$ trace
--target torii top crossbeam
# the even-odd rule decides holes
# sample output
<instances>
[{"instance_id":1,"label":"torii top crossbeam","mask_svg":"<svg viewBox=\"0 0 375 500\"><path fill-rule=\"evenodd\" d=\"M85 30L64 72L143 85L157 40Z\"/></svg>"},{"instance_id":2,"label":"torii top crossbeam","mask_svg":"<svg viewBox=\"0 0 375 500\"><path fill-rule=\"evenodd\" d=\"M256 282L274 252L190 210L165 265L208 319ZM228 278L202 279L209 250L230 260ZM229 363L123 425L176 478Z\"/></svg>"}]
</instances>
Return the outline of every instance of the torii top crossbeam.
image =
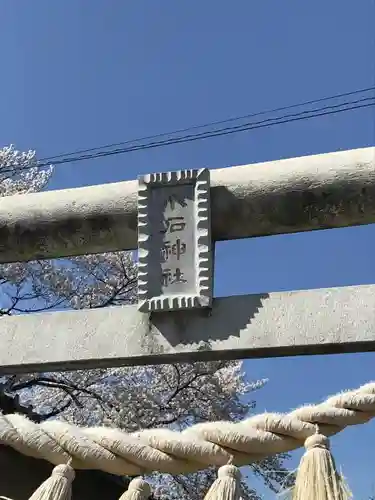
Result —
<instances>
[{"instance_id":1,"label":"torii top crossbeam","mask_svg":"<svg viewBox=\"0 0 375 500\"><path fill-rule=\"evenodd\" d=\"M212 240L217 241L375 223L375 147L359 149L211 170L211 192ZM0 198L0 263L133 249L137 248L137 180L103 185Z\"/></svg>"}]
</instances>

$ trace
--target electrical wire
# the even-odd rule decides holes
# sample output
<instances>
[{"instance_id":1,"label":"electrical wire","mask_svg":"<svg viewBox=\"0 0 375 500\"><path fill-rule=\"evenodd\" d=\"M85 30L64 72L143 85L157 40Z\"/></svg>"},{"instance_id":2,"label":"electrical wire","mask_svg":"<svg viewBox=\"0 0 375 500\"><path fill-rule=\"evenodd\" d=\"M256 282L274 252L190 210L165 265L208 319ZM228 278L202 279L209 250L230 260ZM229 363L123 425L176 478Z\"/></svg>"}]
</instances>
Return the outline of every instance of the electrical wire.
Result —
<instances>
[{"instance_id":1,"label":"electrical wire","mask_svg":"<svg viewBox=\"0 0 375 500\"><path fill-rule=\"evenodd\" d=\"M270 118L256 122L249 122L244 124L198 133L200 134L191 134L173 138L166 139L162 141L154 141L124 148L119 148L108 151L100 151L96 153L88 154L84 154L71 158L70 157L57 160L53 165L58 165L111 156L136 151L168 146L169 145L185 143L203 139L221 136L283 124L324 116L375 106L375 96L373 96L335 105L331 105L311 110L305 110L298 113L291 114L287 114L277 118ZM0 171L2 173L9 173L13 171L12 167L17 168L17 172L34 168L45 168L50 166L50 162L41 162L36 165L28 165L24 167L15 166L10 165Z\"/></svg>"},{"instance_id":2,"label":"electrical wire","mask_svg":"<svg viewBox=\"0 0 375 500\"><path fill-rule=\"evenodd\" d=\"M182 133L232 122L256 117L287 110L331 100L368 92L375 91L375 86L374 86L361 89L307 101L301 102L296 104L288 105L276 108L226 119L180 129L174 131L157 134L110 144L100 146L87 149L83 149L75 151L42 158L40 160L42 163L47 162L64 157L102 150L116 147L138 142L149 140Z\"/></svg>"}]
</instances>

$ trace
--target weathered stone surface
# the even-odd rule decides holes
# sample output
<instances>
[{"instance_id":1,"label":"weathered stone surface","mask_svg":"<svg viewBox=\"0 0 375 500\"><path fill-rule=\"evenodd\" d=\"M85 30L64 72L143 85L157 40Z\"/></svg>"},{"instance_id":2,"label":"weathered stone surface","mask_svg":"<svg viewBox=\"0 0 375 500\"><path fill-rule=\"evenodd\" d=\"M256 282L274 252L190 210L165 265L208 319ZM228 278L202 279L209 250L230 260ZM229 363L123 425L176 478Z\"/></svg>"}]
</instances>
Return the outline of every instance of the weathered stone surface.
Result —
<instances>
[{"instance_id":1,"label":"weathered stone surface","mask_svg":"<svg viewBox=\"0 0 375 500\"><path fill-rule=\"evenodd\" d=\"M375 285L363 285L346 287L242 296L214 299L212 311L200 310L165 312L151 315L139 312L136 305L89 310L54 312L2 318L0 322L1 347L0 354L0 373L7 373L54 370L132 365L213 359L226 359L367 351L375 350Z\"/></svg>"},{"instance_id":2,"label":"weathered stone surface","mask_svg":"<svg viewBox=\"0 0 375 500\"><path fill-rule=\"evenodd\" d=\"M375 222L375 147L359 149L269 162L223 169L211 170L211 188L212 240L225 240L373 223ZM9 197L0 199L0 263L18 261L132 249L137 248L137 181L130 181L111 184Z\"/></svg>"}]
</instances>

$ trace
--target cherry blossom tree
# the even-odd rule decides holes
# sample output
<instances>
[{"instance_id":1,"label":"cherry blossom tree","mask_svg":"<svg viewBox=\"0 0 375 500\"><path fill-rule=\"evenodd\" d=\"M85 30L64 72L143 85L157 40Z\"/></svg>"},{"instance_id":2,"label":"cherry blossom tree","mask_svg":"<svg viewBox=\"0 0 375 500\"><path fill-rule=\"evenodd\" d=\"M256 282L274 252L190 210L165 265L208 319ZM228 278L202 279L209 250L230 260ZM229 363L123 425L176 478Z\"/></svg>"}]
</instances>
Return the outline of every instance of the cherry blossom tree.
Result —
<instances>
[{"instance_id":1,"label":"cherry blossom tree","mask_svg":"<svg viewBox=\"0 0 375 500\"><path fill-rule=\"evenodd\" d=\"M103 424L118 427L127 431L163 426L180 430L193 423L216 420L238 421L250 413L255 405L250 394L264 385L264 380L251 381L243 371L241 361L216 361L166 365L87 370L83 371L21 375L10 376L3 380L0 391L10 397L17 395L24 406L31 405L33 410L29 417L39 421L50 418L59 418L76 424L93 425ZM0 315L25 314L45 310L113 307L135 302L137 265L131 252L117 252L62 259L0 265L1 306ZM40 191L46 187L53 171L52 167L39 169L35 151L19 152L12 146L0 149L0 196L7 196ZM150 479L156 486L157 496L176 500L202 498L217 474L213 467L199 473L173 477L155 472ZM280 485L290 480L283 464L288 455L281 454L249 467L249 474L259 476L274 492L279 491ZM260 496L243 481L244 498L255 499Z\"/></svg>"}]
</instances>

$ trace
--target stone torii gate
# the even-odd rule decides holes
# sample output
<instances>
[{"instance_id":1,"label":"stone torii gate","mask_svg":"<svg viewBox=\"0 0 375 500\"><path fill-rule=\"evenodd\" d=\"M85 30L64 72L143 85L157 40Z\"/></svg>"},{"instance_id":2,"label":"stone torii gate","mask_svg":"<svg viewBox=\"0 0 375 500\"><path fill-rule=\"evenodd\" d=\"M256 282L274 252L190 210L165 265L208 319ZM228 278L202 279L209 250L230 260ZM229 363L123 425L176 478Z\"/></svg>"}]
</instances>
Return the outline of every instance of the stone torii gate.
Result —
<instances>
[{"instance_id":1,"label":"stone torii gate","mask_svg":"<svg viewBox=\"0 0 375 500\"><path fill-rule=\"evenodd\" d=\"M369 285L252 295L212 299L212 278L213 264L211 242L232 239L375 223L375 147L206 171L189 171L151 175L136 181L7 197L0 200L0 263L139 248L139 304L94 310L53 312L1 318L0 372L4 374L35 371L76 369L185 361L351 352L375 350L375 286Z\"/></svg>"},{"instance_id":2,"label":"stone torii gate","mask_svg":"<svg viewBox=\"0 0 375 500\"><path fill-rule=\"evenodd\" d=\"M0 199L0 263L72 256L92 253L139 249L138 304L91 310L52 312L2 318L0 325L0 373L5 374L190 361L369 351L375 351L375 285L367 285L219 298L213 298L213 244L217 241L375 223L375 147L214 170L190 170L147 175L136 181L83 188L14 196ZM345 412L345 416L328 435L351 423L361 423L372 417L360 408L375 407L375 387L363 386L358 413ZM298 438L310 436L314 419L297 414L285 416L309 425L299 428ZM352 394L347 402L338 396L326 401L327 408L352 408L354 399ZM112 472L124 466L113 461L109 453L100 459L99 468ZM48 450L52 463L66 454L63 447ZM96 443L109 442L106 435L96 437L95 430L87 429L88 437ZM282 429L274 421L272 429L261 429L276 436ZM238 463L257 460L240 453ZM21 422L21 431L27 441L27 424ZM290 439L282 445L287 449L294 448ZM47 437L56 430L43 424L47 429ZM222 464L224 447L216 459ZM199 442L207 456L211 453ZM167 460L163 468L172 467ZM129 470L138 470L135 464ZM265 454L274 452L272 447Z\"/></svg>"}]
</instances>

